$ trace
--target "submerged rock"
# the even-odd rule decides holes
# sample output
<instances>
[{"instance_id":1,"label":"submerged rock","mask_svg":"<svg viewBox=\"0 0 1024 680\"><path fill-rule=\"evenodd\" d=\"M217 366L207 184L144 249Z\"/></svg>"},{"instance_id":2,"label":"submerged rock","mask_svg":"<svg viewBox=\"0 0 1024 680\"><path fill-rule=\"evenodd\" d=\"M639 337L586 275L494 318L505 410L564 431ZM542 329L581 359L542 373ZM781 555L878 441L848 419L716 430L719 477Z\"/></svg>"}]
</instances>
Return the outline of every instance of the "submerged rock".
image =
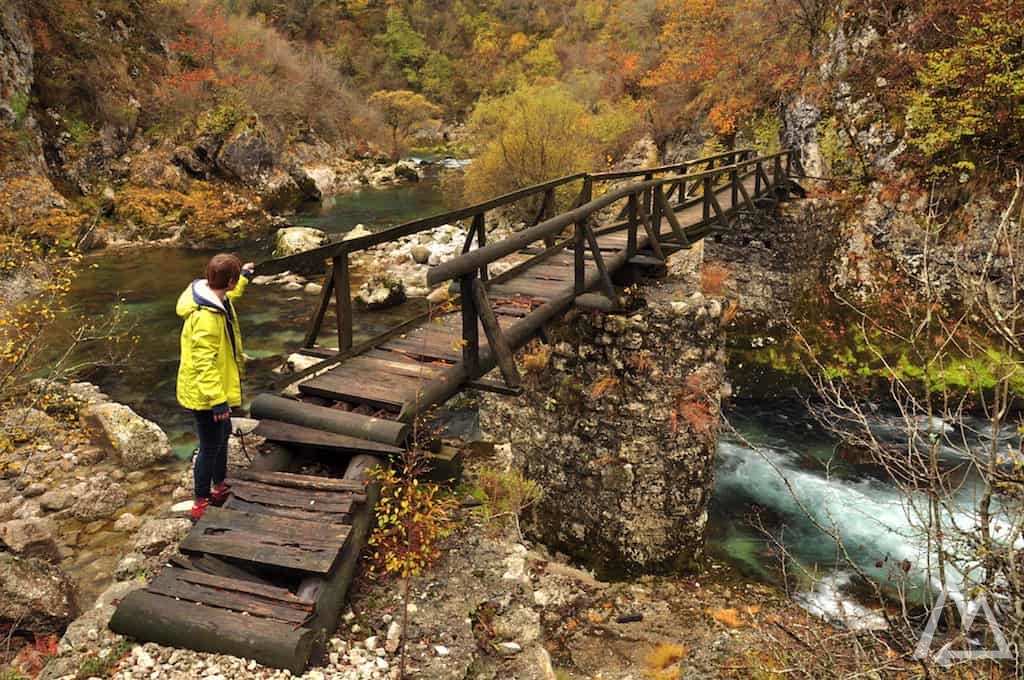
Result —
<instances>
[{"instance_id":1,"label":"submerged rock","mask_svg":"<svg viewBox=\"0 0 1024 680\"><path fill-rule=\"evenodd\" d=\"M32 558L20 558L7 553L0 553L0 626L9 625L16 629L39 633L58 632L77 615L76 591L73 583L66 573L58 567L43 560Z\"/></svg>"},{"instance_id":2,"label":"submerged rock","mask_svg":"<svg viewBox=\"0 0 1024 680\"><path fill-rule=\"evenodd\" d=\"M107 476L101 475L92 478L74 487L71 493L77 498L71 509L71 514L76 518L85 522L89 522L110 517L127 502L127 494L123 486L115 482Z\"/></svg>"},{"instance_id":3,"label":"submerged rock","mask_svg":"<svg viewBox=\"0 0 1024 680\"><path fill-rule=\"evenodd\" d=\"M39 518L19 519L0 524L0 541L11 553L25 557L34 557L53 562L59 560L59 550L53 534L53 527L49 521Z\"/></svg>"},{"instance_id":4,"label":"submerged rock","mask_svg":"<svg viewBox=\"0 0 1024 680\"><path fill-rule=\"evenodd\" d=\"M101 403L86 407L81 412L81 418L101 431L117 453L125 467L130 470L137 470L169 457L172 453L166 435L157 424L138 416L132 409L125 405L114 403Z\"/></svg>"}]
</instances>

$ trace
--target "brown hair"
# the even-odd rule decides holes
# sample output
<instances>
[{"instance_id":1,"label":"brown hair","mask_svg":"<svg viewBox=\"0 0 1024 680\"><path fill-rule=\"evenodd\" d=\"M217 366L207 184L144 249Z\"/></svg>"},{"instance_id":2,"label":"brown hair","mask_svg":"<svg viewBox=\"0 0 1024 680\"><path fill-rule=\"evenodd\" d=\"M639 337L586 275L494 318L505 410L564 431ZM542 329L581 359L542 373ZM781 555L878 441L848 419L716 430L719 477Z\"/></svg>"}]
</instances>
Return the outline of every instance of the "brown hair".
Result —
<instances>
[{"instance_id":1,"label":"brown hair","mask_svg":"<svg viewBox=\"0 0 1024 680\"><path fill-rule=\"evenodd\" d=\"M227 289L231 283L237 282L241 274L241 262L235 255L222 253L214 256L208 263L206 269L206 279L211 289Z\"/></svg>"}]
</instances>

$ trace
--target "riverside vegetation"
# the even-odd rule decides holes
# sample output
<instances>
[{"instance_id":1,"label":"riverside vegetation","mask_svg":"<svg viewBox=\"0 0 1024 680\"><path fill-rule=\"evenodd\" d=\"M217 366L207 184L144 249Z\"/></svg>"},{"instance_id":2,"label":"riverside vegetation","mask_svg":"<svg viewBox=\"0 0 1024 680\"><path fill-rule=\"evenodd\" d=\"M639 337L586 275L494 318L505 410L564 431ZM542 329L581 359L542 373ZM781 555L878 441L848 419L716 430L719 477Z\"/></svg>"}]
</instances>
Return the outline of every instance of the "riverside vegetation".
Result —
<instances>
[{"instance_id":1,"label":"riverside vegetation","mask_svg":"<svg viewBox=\"0 0 1024 680\"><path fill-rule=\"evenodd\" d=\"M68 295L84 251L132 242L194 248L232 248L264 237L299 205L373 182L416 179L393 162L413 148L474 157L462 178L445 183L450 202L463 203L575 171L658 164L734 146L800 149L813 201L837 207L822 275L786 325L765 332L766 318L740 312L753 337L778 344L740 349L733 358L765 362L785 374L807 371L815 402L844 444L844 455L862 461L904 493L923 560L999 602L1008 637L1020 642L1022 457L1020 446L1022 380L1021 166L1024 161L1024 6L1015 2L824 0L557 0L540 4L495 0L298 1L270 0L7 0L0 4L0 398L6 415L25 408L73 421L81 404L32 388L35 378L72 379L84 369L77 350L87 345L106 349L105 365L127 362L135 345L115 305L110 317L83 319L69 337L55 337L55 318L74 310ZM657 594L706 624L683 648L665 621L650 626L651 658L608 661L651 677L683 677L688 663L708 674L739 674L756 665L802 673L937 675L1014 672L1006 666L965 664L947 671L911 657L923 604L905 596L910 578L899 560L866 572L829 517L814 517L858 579L860 594L888 615L890 633L862 635L796 619L790 602L745 584L708 576L722 608L694 595L696 580L646 582L643 597L614 585L615 598L577 573L572 595L537 627L560 674L583 678L607 622L604 600L618 607ZM529 560L538 591L553 590L547 556L524 558L515 548L520 526L501 539L478 540L461 528L448 538L495 573L507 560ZM28 448L54 446L8 421L0 438L0 469L14 496L36 490L22 475ZM494 623L526 606L514 597L506 610L475 609L470 633L492 652L503 639ZM405 569L406 592L428 592L432 569L474 568L451 553L433 567L415 554L419 576ZM731 285L737 262L709 266L704 285L744 301L745 289ZM890 408L900 416L900 444L879 439L872 416ZM111 648L81 673L112 674L124 648ZM334 649L341 665L360 632L352 621ZM721 658L703 655L722 630L751 649L723 642ZM32 641L37 656L47 656L57 626ZM73 434L65 452L86 459L95 454ZM154 668L153 649L128 659L135 669ZM485 657L467 672L501 678ZM7 640L24 633L15 622L0 621ZM413 665L446 658L429 646ZM3 677L39 671L35 660ZM497 485L501 477L483 473L481 487ZM964 479L979 493L963 503ZM794 563L779 544L784 570ZM484 515L513 512L495 504ZM396 513L390 525L407 531Z\"/></svg>"}]
</instances>

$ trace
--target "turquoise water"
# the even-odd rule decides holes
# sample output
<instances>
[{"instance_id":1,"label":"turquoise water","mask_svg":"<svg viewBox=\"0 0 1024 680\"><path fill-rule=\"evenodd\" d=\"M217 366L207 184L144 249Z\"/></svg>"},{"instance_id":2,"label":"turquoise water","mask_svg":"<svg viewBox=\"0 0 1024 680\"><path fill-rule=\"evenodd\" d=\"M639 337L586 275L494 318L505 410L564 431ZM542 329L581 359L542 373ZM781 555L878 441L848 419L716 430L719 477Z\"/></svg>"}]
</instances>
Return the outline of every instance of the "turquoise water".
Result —
<instances>
[{"instance_id":1,"label":"turquoise water","mask_svg":"<svg viewBox=\"0 0 1024 680\"><path fill-rule=\"evenodd\" d=\"M168 433L177 454L185 458L195 445L191 416L177 405L174 393L179 350L180 321L174 310L177 297L193 279L201 277L208 259L215 251L201 252L169 247L141 246L100 252L87 260L73 286L71 312L56 331L55 337L66 338L81 318L98 320L119 304L124 316L123 332L138 338L130 355L115 363L108 362L109 346L94 344L83 349L75 359L99 363L85 371L82 377L96 383L115 400L131 405L139 414L156 422ZM236 306L243 332L247 366L244 388L247 397L269 389L279 376L272 372L287 355L299 348L319 297L270 286L250 285ZM292 219L292 223L314 225L332 233L341 233L362 222L375 231L409 220L444 212L438 181L426 181L383 190L365 189L316 206ZM356 312L355 335L357 341L387 328L419 310L415 301L402 308L374 314ZM244 262L269 259L273 244L261 240L235 251Z\"/></svg>"}]
</instances>

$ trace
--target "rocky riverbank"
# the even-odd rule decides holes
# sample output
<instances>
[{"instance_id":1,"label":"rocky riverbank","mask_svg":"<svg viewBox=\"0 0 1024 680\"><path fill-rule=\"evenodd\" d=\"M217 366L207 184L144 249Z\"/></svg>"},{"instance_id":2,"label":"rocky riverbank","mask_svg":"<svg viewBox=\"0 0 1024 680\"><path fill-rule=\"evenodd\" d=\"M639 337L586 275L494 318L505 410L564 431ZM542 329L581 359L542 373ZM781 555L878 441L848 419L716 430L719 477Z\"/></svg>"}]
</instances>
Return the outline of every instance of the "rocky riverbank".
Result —
<instances>
[{"instance_id":1,"label":"rocky riverbank","mask_svg":"<svg viewBox=\"0 0 1024 680\"><path fill-rule=\"evenodd\" d=\"M902 667L901 661L884 656L884 645L877 652L864 652L863 645L877 641L839 634L828 625L812 618L782 591L768 585L748 583L722 563L706 561L704 573L689 577L645 577L621 582L598 581L593 575L568 564L564 557L522 540L512 523L481 505L466 502L457 514L458 528L444 545L441 560L408 583L408 597L403 601L401 584L362 569L350 601L350 609L329 641L323 663L299 676L306 680L362 680L397 678L405 655L405 678L452 680L464 678L519 678L523 680L756 677L756 673L799 667L813 673L841 670L859 646L862 652L879 657L879 667L889 671ZM286 671L270 669L244 659L132 642L105 629L117 600L142 584L142 573L124 574L96 602L94 606L69 626L54 655L36 660L47 665L40 676L46 680L109 677L124 680L142 678L270 679L293 677ZM507 447L469 457L465 489L471 489L482 470L504 469L509 462ZM151 520L150 523L165 528L167 540L176 538L177 519ZM174 548L168 542L151 560L164 560ZM22 653L22 663L39 652Z\"/></svg>"}]
</instances>

